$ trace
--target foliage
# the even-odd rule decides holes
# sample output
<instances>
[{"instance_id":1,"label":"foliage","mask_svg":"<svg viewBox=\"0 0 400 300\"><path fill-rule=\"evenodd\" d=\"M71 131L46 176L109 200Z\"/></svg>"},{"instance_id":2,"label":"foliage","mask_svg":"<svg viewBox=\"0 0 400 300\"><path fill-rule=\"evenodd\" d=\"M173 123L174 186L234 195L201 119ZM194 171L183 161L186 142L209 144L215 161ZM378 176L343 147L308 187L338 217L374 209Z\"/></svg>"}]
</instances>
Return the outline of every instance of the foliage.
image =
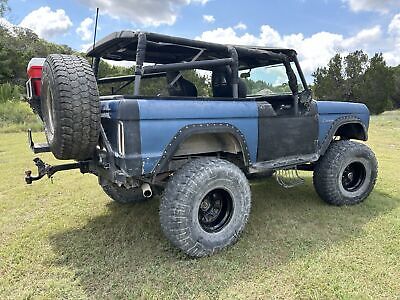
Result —
<instances>
[{"instance_id":1,"label":"foliage","mask_svg":"<svg viewBox=\"0 0 400 300\"><path fill-rule=\"evenodd\" d=\"M392 67L394 85L393 88L392 98L393 104L396 109L399 109L400 107L400 66Z\"/></svg>"},{"instance_id":2,"label":"foliage","mask_svg":"<svg viewBox=\"0 0 400 300\"><path fill-rule=\"evenodd\" d=\"M359 50L342 57L340 54L336 54L330 61L327 67L319 68L314 73L314 85L313 89L316 97L322 100L333 100L365 103L373 114L378 114L393 107L396 98L400 104L400 91L398 87L395 88L395 81L400 82L400 70L388 67L381 54L375 54L370 60L367 54Z\"/></svg>"},{"instance_id":3,"label":"foliage","mask_svg":"<svg viewBox=\"0 0 400 300\"><path fill-rule=\"evenodd\" d=\"M164 95L168 95L166 77L161 77L159 78L144 78L141 80L140 91L141 95L147 96ZM184 78L192 82L198 90L198 95L201 96L207 97L211 95L211 88L209 84L207 84L208 78L199 74L194 70L187 70L182 72ZM129 68L118 66L113 66L103 60L100 62L99 73L99 78L104 77L130 75L134 74L134 67ZM124 83L103 84L99 86L100 95L108 95L112 93L112 91L117 94L133 94L134 81L125 87L119 90L119 88Z\"/></svg>"},{"instance_id":4,"label":"foliage","mask_svg":"<svg viewBox=\"0 0 400 300\"><path fill-rule=\"evenodd\" d=\"M54 44L41 39L32 31L25 28L15 27L12 29L7 29L0 26L0 83L5 83L7 82L23 86L26 80L26 70L28 63L32 57L45 57L49 54L54 53L60 53L69 54L73 53L72 49L67 46Z\"/></svg>"},{"instance_id":5,"label":"foliage","mask_svg":"<svg viewBox=\"0 0 400 300\"><path fill-rule=\"evenodd\" d=\"M343 62L342 58L340 54L336 54L329 62L327 67L322 68L318 68L314 74L314 90L317 97L322 100L337 99L344 99L344 89L343 91L344 84L344 80L342 71L343 69Z\"/></svg>"},{"instance_id":6,"label":"foliage","mask_svg":"<svg viewBox=\"0 0 400 300\"><path fill-rule=\"evenodd\" d=\"M100 61L98 77L100 78L117 76L132 75L133 73L133 69L120 66L114 66L108 63L103 60ZM115 84L103 84L99 85L99 89L100 95L108 95L112 93L112 91L118 89L118 87L122 84L118 83L113 83ZM129 92L129 86L122 90L117 94L125 94Z\"/></svg>"},{"instance_id":7,"label":"foliage","mask_svg":"<svg viewBox=\"0 0 400 300\"><path fill-rule=\"evenodd\" d=\"M350 101L360 93L362 89L363 74L365 73L368 68L368 55L359 50L349 54L344 58L345 68L345 73L348 79L344 82L345 88L344 95L345 99Z\"/></svg>"},{"instance_id":8,"label":"foliage","mask_svg":"<svg viewBox=\"0 0 400 300\"><path fill-rule=\"evenodd\" d=\"M0 103L0 132L12 132L25 131L30 128L34 131L42 130L42 124L37 115L34 114L28 104L24 102L20 101L8 101Z\"/></svg>"},{"instance_id":9,"label":"foliage","mask_svg":"<svg viewBox=\"0 0 400 300\"><path fill-rule=\"evenodd\" d=\"M212 92L210 82L209 84L210 78L205 75L201 75L197 72L194 70L188 70L182 72L184 78L194 83L197 88L198 92L198 95L204 97L210 97L212 96Z\"/></svg>"},{"instance_id":10,"label":"foliage","mask_svg":"<svg viewBox=\"0 0 400 300\"><path fill-rule=\"evenodd\" d=\"M19 86L8 83L3 83L5 84L0 84L0 104L4 103L8 101L13 101L13 102L22 100L21 99L21 93L22 95L21 89Z\"/></svg>"},{"instance_id":11,"label":"foliage","mask_svg":"<svg viewBox=\"0 0 400 300\"><path fill-rule=\"evenodd\" d=\"M270 88L271 86L264 81L262 80L253 80L249 78L245 78L243 79L246 85L248 94L250 95L254 95L263 90L270 90Z\"/></svg>"},{"instance_id":12,"label":"foliage","mask_svg":"<svg viewBox=\"0 0 400 300\"><path fill-rule=\"evenodd\" d=\"M0 26L0 103L5 103L1 109L0 125L4 133L4 128L8 128L7 131L14 130L19 130L29 124L37 128L41 127L38 122L25 103L19 103L25 90L26 72L26 68L29 62L32 57L45 57L51 53L72 54L83 55L75 52L68 46L51 43L39 38L34 32L28 29L17 27L11 29L5 28ZM166 82L165 78L142 80L141 89L143 95L156 95L166 91ZM113 66L105 61L101 61L99 71L99 77L126 75L134 74L134 67L129 68L118 66ZM199 90L199 95L210 95L210 88L206 85L207 78L199 75L193 70L183 72L186 79L193 81ZM120 84L99 85L100 94L104 95L111 94L112 89L116 90ZM130 84L118 92L118 94L132 94L133 90L133 84Z\"/></svg>"},{"instance_id":13,"label":"foliage","mask_svg":"<svg viewBox=\"0 0 400 300\"><path fill-rule=\"evenodd\" d=\"M383 58L382 54L377 54L370 59L370 64L368 68L364 74L364 79L361 83L361 87L359 93L359 97L369 108L373 112L378 114L384 112L385 110L392 109L391 95L393 94L394 90L394 79L392 70L388 68Z\"/></svg>"},{"instance_id":14,"label":"foliage","mask_svg":"<svg viewBox=\"0 0 400 300\"><path fill-rule=\"evenodd\" d=\"M249 78L245 78L243 79L246 85L247 89L248 95L258 95L279 94L286 93L290 92L290 89L287 83L281 84L283 85L274 86L271 84L262 80L253 80Z\"/></svg>"}]
</instances>

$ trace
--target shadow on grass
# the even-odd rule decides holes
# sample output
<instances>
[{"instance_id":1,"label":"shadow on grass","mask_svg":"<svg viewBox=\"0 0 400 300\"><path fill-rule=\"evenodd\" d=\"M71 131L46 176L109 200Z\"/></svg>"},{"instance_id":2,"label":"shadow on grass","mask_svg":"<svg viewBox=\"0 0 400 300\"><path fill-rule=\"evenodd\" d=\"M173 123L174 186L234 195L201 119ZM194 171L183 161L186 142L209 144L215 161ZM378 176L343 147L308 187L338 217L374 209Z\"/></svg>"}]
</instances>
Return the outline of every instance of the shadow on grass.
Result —
<instances>
[{"instance_id":1,"label":"shadow on grass","mask_svg":"<svg viewBox=\"0 0 400 300\"><path fill-rule=\"evenodd\" d=\"M88 296L130 297L175 297L186 298L193 294L211 297L218 296L220 291L240 280L249 279L259 270L267 268L274 269L292 260L344 241L353 239L363 234L363 226L371 220L392 210L399 202L376 190L365 203L354 207L334 207L324 204L314 192L310 179L302 186L289 190L281 189L272 179L252 181L253 202L252 213L247 227L238 244L211 257L196 260L188 258L172 247L163 237L158 220L158 199L136 205L124 206L109 202L107 214L96 217L81 228L63 232L51 237L52 246L59 255L57 263L74 271L76 280L84 287Z\"/></svg>"}]
</instances>

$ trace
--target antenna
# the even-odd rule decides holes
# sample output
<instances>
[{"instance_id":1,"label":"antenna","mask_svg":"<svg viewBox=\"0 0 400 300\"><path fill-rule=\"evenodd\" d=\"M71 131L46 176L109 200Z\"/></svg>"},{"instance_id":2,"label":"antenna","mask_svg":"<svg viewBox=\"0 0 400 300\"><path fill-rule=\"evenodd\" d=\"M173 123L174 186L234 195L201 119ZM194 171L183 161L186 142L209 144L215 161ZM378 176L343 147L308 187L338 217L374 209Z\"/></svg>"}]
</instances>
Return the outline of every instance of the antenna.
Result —
<instances>
[{"instance_id":1,"label":"antenna","mask_svg":"<svg viewBox=\"0 0 400 300\"><path fill-rule=\"evenodd\" d=\"M95 46L97 33L98 21L99 12L99 8L96 8L95 26L94 31L93 45L93 49ZM92 56L92 65L93 67L93 63L94 59Z\"/></svg>"}]
</instances>

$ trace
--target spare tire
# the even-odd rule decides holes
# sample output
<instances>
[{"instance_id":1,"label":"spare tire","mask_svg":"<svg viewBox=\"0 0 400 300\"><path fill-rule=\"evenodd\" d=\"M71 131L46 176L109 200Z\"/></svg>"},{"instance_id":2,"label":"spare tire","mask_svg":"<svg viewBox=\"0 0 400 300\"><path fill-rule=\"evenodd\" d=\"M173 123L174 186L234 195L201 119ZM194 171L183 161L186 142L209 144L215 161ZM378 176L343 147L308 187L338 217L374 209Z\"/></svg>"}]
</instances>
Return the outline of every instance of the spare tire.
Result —
<instances>
[{"instance_id":1,"label":"spare tire","mask_svg":"<svg viewBox=\"0 0 400 300\"><path fill-rule=\"evenodd\" d=\"M45 134L51 150L56 158L61 159L69 159L82 160L91 158L98 142L100 129L100 111L99 94L96 79L90 65L84 58L71 55L52 54L47 57L43 67L41 95L41 109L45 126Z\"/></svg>"}]
</instances>

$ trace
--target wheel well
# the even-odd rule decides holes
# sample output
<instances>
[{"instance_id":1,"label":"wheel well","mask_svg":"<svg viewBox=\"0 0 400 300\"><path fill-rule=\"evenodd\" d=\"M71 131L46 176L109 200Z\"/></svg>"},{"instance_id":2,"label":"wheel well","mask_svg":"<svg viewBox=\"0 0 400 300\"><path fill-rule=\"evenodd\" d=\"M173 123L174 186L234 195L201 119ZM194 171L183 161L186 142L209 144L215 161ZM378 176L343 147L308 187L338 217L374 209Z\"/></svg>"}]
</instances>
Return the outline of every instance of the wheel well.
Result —
<instances>
[{"instance_id":1,"label":"wheel well","mask_svg":"<svg viewBox=\"0 0 400 300\"><path fill-rule=\"evenodd\" d=\"M245 168L248 164L246 158L246 154L242 144L240 143L238 139L234 134L227 132L219 132L217 133L198 133L191 135L181 142L175 153L174 153L170 162L169 169L175 169L173 162L178 163L179 166L191 157L198 156L217 156L225 159L235 164L241 168Z\"/></svg>"},{"instance_id":2,"label":"wheel well","mask_svg":"<svg viewBox=\"0 0 400 300\"><path fill-rule=\"evenodd\" d=\"M244 169L248 167L250 163L250 155L244 135L237 128L232 125L224 123L211 123L209 124L196 124L188 125L181 129L172 139L165 149L163 155L158 163L152 173L157 174L178 169L183 164L187 161L195 157L208 156L214 156L223 158L235 164L240 168Z\"/></svg>"},{"instance_id":3,"label":"wheel well","mask_svg":"<svg viewBox=\"0 0 400 300\"><path fill-rule=\"evenodd\" d=\"M367 134L366 130L362 124L358 123L348 123L340 126L336 131L334 135L345 139L352 139L363 140L363 141L367 140Z\"/></svg>"},{"instance_id":4,"label":"wheel well","mask_svg":"<svg viewBox=\"0 0 400 300\"><path fill-rule=\"evenodd\" d=\"M242 153L242 149L241 145L235 136L230 133L224 132L222 133L197 133L190 136L183 141L179 146L174 156L180 156L202 154L208 153L223 152L234 154Z\"/></svg>"}]
</instances>

